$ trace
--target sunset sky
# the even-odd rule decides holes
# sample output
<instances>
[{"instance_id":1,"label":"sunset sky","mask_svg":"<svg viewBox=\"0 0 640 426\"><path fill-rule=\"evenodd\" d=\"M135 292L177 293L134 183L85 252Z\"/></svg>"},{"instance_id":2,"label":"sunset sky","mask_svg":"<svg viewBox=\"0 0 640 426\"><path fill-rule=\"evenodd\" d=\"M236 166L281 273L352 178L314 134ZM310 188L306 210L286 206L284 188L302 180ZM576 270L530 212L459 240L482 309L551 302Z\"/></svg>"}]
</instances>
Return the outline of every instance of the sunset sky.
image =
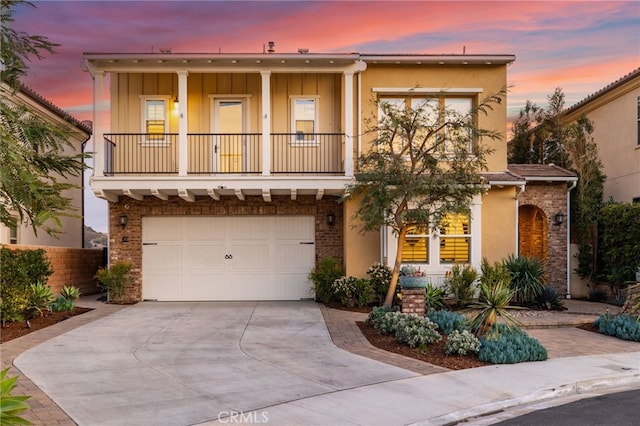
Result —
<instances>
[{"instance_id":1,"label":"sunset sky","mask_svg":"<svg viewBox=\"0 0 640 426\"><path fill-rule=\"evenodd\" d=\"M174 52L218 52L229 53L262 52L267 41L275 41L276 53L292 53L303 47L314 53L396 53L461 54L465 48L467 54L515 54L517 60L508 68L508 115L515 117L527 100L546 107L546 98L557 87L563 88L568 107L640 66L640 2L588 1L448 1L444 2L424 1L231 1L34 1L36 8L21 6L16 10L14 29L44 36L61 45L56 54L31 63L29 74L24 83L80 120L91 119L92 83L90 75L82 71L82 52L149 52L169 48ZM87 195L86 223L98 230L106 231L106 202L98 201L91 193Z\"/></svg>"}]
</instances>

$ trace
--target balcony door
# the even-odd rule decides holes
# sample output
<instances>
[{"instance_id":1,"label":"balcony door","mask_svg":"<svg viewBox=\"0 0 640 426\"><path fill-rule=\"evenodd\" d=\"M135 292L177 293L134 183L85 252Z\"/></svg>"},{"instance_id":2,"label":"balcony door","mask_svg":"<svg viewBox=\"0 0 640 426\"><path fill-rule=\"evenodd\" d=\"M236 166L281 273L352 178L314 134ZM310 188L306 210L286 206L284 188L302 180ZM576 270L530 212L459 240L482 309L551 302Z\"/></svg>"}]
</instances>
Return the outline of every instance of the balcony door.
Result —
<instances>
[{"instance_id":1,"label":"balcony door","mask_svg":"<svg viewBox=\"0 0 640 426\"><path fill-rule=\"evenodd\" d=\"M213 127L215 135L213 139L214 148L213 167L214 172L223 173L240 173L244 171L244 165L247 160L243 154L247 152L246 147L246 118L245 103L243 99L227 98L229 99L214 99L213 116Z\"/></svg>"}]
</instances>

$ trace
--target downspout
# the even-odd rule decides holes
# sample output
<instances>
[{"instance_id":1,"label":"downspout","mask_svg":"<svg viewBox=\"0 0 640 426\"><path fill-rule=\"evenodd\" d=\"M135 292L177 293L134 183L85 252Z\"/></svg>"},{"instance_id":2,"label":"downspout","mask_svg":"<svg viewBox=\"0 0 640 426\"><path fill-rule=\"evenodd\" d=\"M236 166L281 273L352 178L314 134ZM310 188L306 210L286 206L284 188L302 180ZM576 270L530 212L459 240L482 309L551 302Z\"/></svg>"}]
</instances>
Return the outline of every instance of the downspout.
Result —
<instances>
[{"instance_id":1,"label":"downspout","mask_svg":"<svg viewBox=\"0 0 640 426\"><path fill-rule=\"evenodd\" d=\"M577 179L572 182L572 183L567 190L567 199L566 203L567 207L567 242L566 240L567 247L566 252L567 250L567 293L566 298L571 300L571 277L570 262L571 258L570 249L570 237L571 227L570 204L570 194L573 189L577 186Z\"/></svg>"},{"instance_id":2,"label":"downspout","mask_svg":"<svg viewBox=\"0 0 640 426\"><path fill-rule=\"evenodd\" d=\"M85 234L85 176L85 168L83 167L81 171L81 208L82 226L81 230L82 248L84 248ZM90 130L87 137L81 144L81 153L84 154L87 143L92 137L92 122L88 120L80 123ZM83 157L83 165L85 160Z\"/></svg>"},{"instance_id":3,"label":"downspout","mask_svg":"<svg viewBox=\"0 0 640 426\"><path fill-rule=\"evenodd\" d=\"M526 185L526 181L520 185L520 188L515 198L515 226L516 230L515 235L515 254L519 256L519 199L525 191Z\"/></svg>"}]
</instances>

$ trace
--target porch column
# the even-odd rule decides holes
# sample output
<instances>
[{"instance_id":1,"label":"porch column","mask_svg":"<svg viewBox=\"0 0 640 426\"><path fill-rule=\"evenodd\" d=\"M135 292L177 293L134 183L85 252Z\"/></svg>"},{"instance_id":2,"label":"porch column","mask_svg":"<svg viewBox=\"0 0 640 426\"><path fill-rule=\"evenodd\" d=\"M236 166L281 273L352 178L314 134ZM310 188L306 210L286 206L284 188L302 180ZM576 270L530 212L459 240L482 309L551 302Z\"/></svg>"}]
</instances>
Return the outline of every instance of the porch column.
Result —
<instances>
[{"instance_id":1,"label":"porch column","mask_svg":"<svg viewBox=\"0 0 640 426\"><path fill-rule=\"evenodd\" d=\"M270 138L271 128L271 113L270 90L270 79L271 71L261 71L262 93L262 175L266 176L270 175L271 161L271 142Z\"/></svg>"},{"instance_id":2,"label":"porch column","mask_svg":"<svg viewBox=\"0 0 640 426\"><path fill-rule=\"evenodd\" d=\"M187 113L188 109L187 88L187 81L188 71L184 70L185 71L177 71L178 79L178 90L179 116L178 120L179 124L178 129L178 149L179 167L178 176L187 176L188 166L188 145L187 140L188 124Z\"/></svg>"},{"instance_id":3,"label":"porch column","mask_svg":"<svg viewBox=\"0 0 640 426\"><path fill-rule=\"evenodd\" d=\"M353 82L354 72L350 70L344 72L344 98L345 142L344 165L344 172L346 177L354 177L353 156L353 143L354 139L353 134L353 114L354 110L353 91Z\"/></svg>"},{"instance_id":4,"label":"porch column","mask_svg":"<svg viewBox=\"0 0 640 426\"><path fill-rule=\"evenodd\" d=\"M93 133L93 176L98 177L104 176L105 158L105 144L104 140L105 126L104 111L105 113L104 83L105 71L95 71L93 75Z\"/></svg>"}]
</instances>

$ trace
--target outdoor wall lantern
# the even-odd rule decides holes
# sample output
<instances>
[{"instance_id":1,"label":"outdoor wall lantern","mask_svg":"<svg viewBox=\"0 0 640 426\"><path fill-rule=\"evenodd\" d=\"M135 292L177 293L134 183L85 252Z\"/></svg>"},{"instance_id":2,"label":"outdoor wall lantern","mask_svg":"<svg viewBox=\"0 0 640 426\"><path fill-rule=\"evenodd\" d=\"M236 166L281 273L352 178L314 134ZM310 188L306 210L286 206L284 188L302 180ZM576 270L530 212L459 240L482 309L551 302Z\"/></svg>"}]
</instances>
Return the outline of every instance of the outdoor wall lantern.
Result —
<instances>
[{"instance_id":1,"label":"outdoor wall lantern","mask_svg":"<svg viewBox=\"0 0 640 426\"><path fill-rule=\"evenodd\" d=\"M327 224L330 225L334 225L335 223L335 215L333 212L329 212L327 215Z\"/></svg>"},{"instance_id":2,"label":"outdoor wall lantern","mask_svg":"<svg viewBox=\"0 0 640 426\"><path fill-rule=\"evenodd\" d=\"M558 226L562 225L564 223L565 215L564 213L560 212L559 212L555 214L554 219L554 224Z\"/></svg>"},{"instance_id":3,"label":"outdoor wall lantern","mask_svg":"<svg viewBox=\"0 0 640 426\"><path fill-rule=\"evenodd\" d=\"M123 230L125 228L128 222L128 216L124 215L120 215L122 216L119 216L119 223Z\"/></svg>"},{"instance_id":4,"label":"outdoor wall lantern","mask_svg":"<svg viewBox=\"0 0 640 426\"><path fill-rule=\"evenodd\" d=\"M173 109L177 111L179 108L179 102L177 96L175 99L174 97L173 104Z\"/></svg>"}]
</instances>

